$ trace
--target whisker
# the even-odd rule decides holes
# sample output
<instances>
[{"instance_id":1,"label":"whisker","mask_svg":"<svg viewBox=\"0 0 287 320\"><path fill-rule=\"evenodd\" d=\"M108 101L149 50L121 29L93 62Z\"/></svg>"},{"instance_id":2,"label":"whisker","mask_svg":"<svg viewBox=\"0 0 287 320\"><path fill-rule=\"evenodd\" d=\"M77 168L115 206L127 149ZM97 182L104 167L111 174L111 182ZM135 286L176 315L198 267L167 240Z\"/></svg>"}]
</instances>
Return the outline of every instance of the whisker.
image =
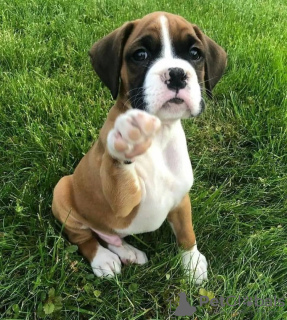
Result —
<instances>
[{"instance_id":1,"label":"whisker","mask_svg":"<svg viewBox=\"0 0 287 320\"><path fill-rule=\"evenodd\" d=\"M199 82L199 84L203 84L209 81L217 78L218 77L212 77L214 78L209 78L203 81Z\"/></svg>"},{"instance_id":2,"label":"whisker","mask_svg":"<svg viewBox=\"0 0 287 320\"><path fill-rule=\"evenodd\" d=\"M127 92L127 95L129 95L132 91L137 90L143 89L141 90L146 89L147 89L147 90L151 88L151 86L143 87L142 85L141 87L137 87L132 89Z\"/></svg>"}]
</instances>

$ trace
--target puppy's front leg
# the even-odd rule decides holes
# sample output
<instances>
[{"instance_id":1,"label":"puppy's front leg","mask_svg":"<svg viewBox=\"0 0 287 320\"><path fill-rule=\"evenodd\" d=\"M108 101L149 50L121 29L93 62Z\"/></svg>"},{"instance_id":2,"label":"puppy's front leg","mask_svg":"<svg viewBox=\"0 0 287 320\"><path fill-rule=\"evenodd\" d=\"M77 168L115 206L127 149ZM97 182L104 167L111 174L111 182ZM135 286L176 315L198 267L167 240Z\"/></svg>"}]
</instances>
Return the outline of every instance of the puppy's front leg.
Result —
<instances>
[{"instance_id":1,"label":"puppy's front leg","mask_svg":"<svg viewBox=\"0 0 287 320\"><path fill-rule=\"evenodd\" d=\"M135 158L146 152L152 143L152 139L159 128L161 123L158 118L143 111L132 109L118 116L115 122L112 130L108 133L106 149L104 154L100 171L103 190L105 196L113 210L116 216L123 217L129 215L134 208L140 203L142 194L141 191L141 183L135 169Z\"/></svg>"},{"instance_id":2,"label":"puppy's front leg","mask_svg":"<svg viewBox=\"0 0 287 320\"><path fill-rule=\"evenodd\" d=\"M179 206L177 208L170 212L167 218L176 236L178 245L184 250L182 256L182 260L183 266L187 274L191 275L193 278L195 283L198 284L202 283L202 281L207 279L207 262L205 257L198 251L196 243L195 235L192 224L192 219L190 199L188 194L186 194Z\"/></svg>"}]
</instances>

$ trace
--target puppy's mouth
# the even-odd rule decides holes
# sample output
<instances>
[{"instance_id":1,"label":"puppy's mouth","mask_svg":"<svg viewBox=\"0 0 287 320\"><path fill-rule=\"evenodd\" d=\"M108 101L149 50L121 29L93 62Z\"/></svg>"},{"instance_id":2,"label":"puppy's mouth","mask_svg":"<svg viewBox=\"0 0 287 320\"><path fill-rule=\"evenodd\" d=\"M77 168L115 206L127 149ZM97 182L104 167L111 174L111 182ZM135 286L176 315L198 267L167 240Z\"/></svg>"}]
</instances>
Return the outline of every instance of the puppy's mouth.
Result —
<instances>
[{"instance_id":1,"label":"puppy's mouth","mask_svg":"<svg viewBox=\"0 0 287 320\"><path fill-rule=\"evenodd\" d=\"M161 120L175 120L185 118L189 118L191 114L191 107L188 103L186 99L179 97L172 97L171 99L167 100L166 101L159 110L157 114Z\"/></svg>"},{"instance_id":2,"label":"puppy's mouth","mask_svg":"<svg viewBox=\"0 0 287 320\"><path fill-rule=\"evenodd\" d=\"M165 109L169 108L167 109L174 108L172 109L177 108L175 109L181 108L184 104L186 107L186 104L184 100L180 98L176 97L175 97L171 99L166 101L163 105L164 110Z\"/></svg>"},{"instance_id":3,"label":"puppy's mouth","mask_svg":"<svg viewBox=\"0 0 287 320\"><path fill-rule=\"evenodd\" d=\"M185 101L184 100L180 98L175 97L167 101L168 103L181 104Z\"/></svg>"}]
</instances>

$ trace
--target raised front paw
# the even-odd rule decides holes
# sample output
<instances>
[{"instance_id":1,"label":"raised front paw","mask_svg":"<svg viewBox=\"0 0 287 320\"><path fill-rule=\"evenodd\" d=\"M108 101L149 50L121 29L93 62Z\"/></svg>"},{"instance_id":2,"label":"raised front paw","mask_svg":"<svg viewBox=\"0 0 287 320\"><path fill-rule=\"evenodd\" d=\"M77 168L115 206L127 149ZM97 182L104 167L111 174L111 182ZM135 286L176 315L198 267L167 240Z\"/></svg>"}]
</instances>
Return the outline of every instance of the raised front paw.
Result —
<instances>
[{"instance_id":1,"label":"raised front paw","mask_svg":"<svg viewBox=\"0 0 287 320\"><path fill-rule=\"evenodd\" d=\"M160 120L156 117L151 115L146 112L139 110L132 109L121 115L115 120L114 128L110 131L108 135L107 142L108 150L111 156L119 160L133 160L133 158L144 153L150 146L152 142L152 138L159 129L161 124Z\"/></svg>"},{"instance_id":2,"label":"raised front paw","mask_svg":"<svg viewBox=\"0 0 287 320\"><path fill-rule=\"evenodd\" d=\"M187 275L191 277L196 284L200 284L205 280L207 280L207 262L205 256L201 254L198 250L196 244L191 250L183 252L182 257L182 261L184 269Z\"/></svg>"}]
</instances>

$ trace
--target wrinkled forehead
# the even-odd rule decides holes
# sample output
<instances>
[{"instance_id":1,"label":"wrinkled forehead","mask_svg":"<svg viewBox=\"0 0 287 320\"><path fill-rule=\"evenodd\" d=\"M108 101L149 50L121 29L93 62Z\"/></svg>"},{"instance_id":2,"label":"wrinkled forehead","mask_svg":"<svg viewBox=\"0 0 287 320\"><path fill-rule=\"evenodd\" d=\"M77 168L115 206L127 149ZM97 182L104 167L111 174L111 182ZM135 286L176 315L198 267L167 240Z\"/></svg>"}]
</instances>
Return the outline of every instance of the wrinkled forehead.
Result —
<instances>
[{"instance_id":1,"label":"wrinkled forehead","mask_svg":"<svg viewBox=\"0 0 287 320\"><path fill-rule=\"evenodd\" d=\"M135 25L134 29L127 42L127 46L152 42L158 43L159 45L163 44L164 35L169 37L170 40L173 44L178 42L187 40L187 38L192 37L197 41L201 42L200 41L196 34L192 24L191 24L183 18L179 16L171 14L161 12L157 12L148 15L138 20L134 21Z\"/></svg>"}]
</instances>

